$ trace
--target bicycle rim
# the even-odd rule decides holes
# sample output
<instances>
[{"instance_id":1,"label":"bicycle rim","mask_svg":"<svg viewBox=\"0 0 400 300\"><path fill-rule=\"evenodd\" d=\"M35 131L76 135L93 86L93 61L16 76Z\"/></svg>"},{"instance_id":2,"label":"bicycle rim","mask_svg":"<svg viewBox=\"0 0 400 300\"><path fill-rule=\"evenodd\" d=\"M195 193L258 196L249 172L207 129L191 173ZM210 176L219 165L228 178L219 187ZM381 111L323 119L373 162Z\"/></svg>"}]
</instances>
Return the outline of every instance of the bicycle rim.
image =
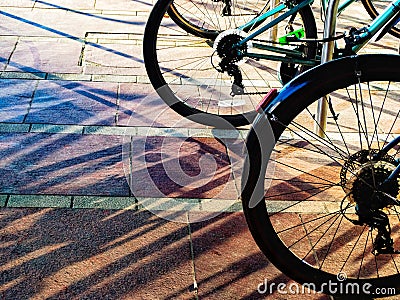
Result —
<instances>
[{"instance_id":1,"label":"bicycle rim","mask_svg":"<svg viewBox=\"0 0 400 300\"><path fill-rule=\"evenodd\" d=\"M356 204L359 210L366 205L375 205L378 200L372 196L373 185L378 186L380 180L389 174L398 163L399 147L393 149L376 164L372 160L372 155L400 133L399 101L400 91L400 72L391 67L399 64L400 58L396 56L367 55L338 60L316 68L294 80L275 103L271 104L276 106L269 116L270 121L260 115L249 135L247 143L248 156L246 163L243 193L243 207L250 230L260 248L277 267L289 276L301 283L309 283L308 287L331 294L358 294L384 290L396 294L400 292L400 254L373 254L378 233L365 224L355 225L352 221L357 220ZM332 106L329 110L324 139L314 135L317 98L329 93ZM388 215L394 241L394 248L400 249L399 231L400 209L391 204L378 209ZM263 138L265 129L270 127L277 142ZM394 196L398 197L399 184L395 186ZM389 294L381 293L373 297L383 297ZM270 158L263 155L271 152Z\"/></svg>"}]
</instances>

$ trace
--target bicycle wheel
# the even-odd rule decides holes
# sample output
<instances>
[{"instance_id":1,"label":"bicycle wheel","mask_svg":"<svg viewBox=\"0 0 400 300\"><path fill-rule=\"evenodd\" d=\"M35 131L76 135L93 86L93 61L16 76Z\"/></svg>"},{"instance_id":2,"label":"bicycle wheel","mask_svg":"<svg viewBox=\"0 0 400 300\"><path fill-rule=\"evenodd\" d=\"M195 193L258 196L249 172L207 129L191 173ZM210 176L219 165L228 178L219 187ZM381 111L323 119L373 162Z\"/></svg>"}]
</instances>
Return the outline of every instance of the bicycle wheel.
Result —
<instances>
[{"instance_id":1,"label":"bicycle wheel","mask_svg":"<svg viewBox=\"0 0 400 300\"><path fill-rule=\"evenodd\" d=\"M236 24L236 27L245 24L258 16L270 8L270 0L240 0L236 1L224 0L220 0L216 1L212 0L190 1L184 0L173 0L167 11L169 17L179 26L186 31L194 35L214 40L221 31L231 28L232 24Z\"/></svg>"},{"instance_id":2,"label":"bicycle wheel","mask_svg":"<svg viewBox=\"0 0 400 300\"><path fill-rule=\"evenodd\" d=\"M399 178L382 194L380 185L399 163L399 145L385 154L378 151L394 137L400 134L400 70L396 67L400 62L400 56L384 55L365 55L344 58L321 65L299 76L284 88L268 107L266 115L260 115L254 123L247 139L247 156L243 175L242 194L243 208L249 228L259 247L271 262L290 277L312 289L330 294L371 294L375 297L381 297L400 292L400 254L394 254L393 248L400 249L399 229L400 208L390 202L394 199L400 199L400 185ZM314 134L315 116L318 99L328 93L330 101L324 139Z\"/></svg>"},{"instance_id":3,"label":"bicycle wheel","mask_svg":"<svg viewBox=\"0 0 400 300\"><path fill-rule=\"evenodd\" d=\"M216 127L239 126L249 124L256 115L255 108L264 95L272 88L281 86L277 72L280 71L280 77L287 80L303 70L305 66L277 62L269 60L259 60L248 58L239 59L233 58L229 66L239 70L244 89L242 94L231 95L236 78L230 72L221 72L219 52L229 51L228 44L239 41L246 33L236 29L236 22L230 22L214 21L214 30L220 32L216 41L188 33L164 14L173 0L157 2L149 17L144 36L144 60L147 73L153 86L161 97L170 107L183 116L200 123ZM302 9L290 19L282 21L275 27L279 36L284 36L290 26L290 33L297 29L304 30L306 37L314 39L317 35L315 23L311 9L307 6ZM290 45L281 45L279 50L297 50L297 54L311 59L315 57L316 46L313 42L310 46L298 43L294 46ZM268 33L263 33L258 39L267 39ZM253 47L254 51L264 54L269 52L266 50L257 50ZM279 55L278 60L285 59L285 53ZM247 49L251 47L251 42L243 46Z\"/></svg>"},{"instance_id":4,"label":"bicycle wheel","mask_svg":"<svg viewBox=\"0 0 400 300\"><path fill-rule=\"evenodd\" d=\"M392 1L388 0L361 0L362 3L364 7L372 19L375 19L387 6L391 5ZM399 23L393 27L389 32L391 34L397 38L400 38L400 23Z\"/></svg>"}]
</instances>

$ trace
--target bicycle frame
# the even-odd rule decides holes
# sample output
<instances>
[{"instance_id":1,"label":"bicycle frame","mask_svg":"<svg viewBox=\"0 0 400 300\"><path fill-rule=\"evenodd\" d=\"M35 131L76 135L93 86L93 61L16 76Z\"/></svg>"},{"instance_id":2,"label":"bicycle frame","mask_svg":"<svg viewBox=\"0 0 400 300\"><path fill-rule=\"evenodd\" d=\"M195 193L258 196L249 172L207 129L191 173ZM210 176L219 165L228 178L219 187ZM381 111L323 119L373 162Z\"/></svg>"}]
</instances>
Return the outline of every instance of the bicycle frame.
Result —
<instances>
[{"instance_id":1,"label":"bicycle frame","mask_svg":"<svg viewBox=\"0 0 400 300\"><path fill-rule=\"evenodd\" d=\"M355 45L351 49L356 53L362 48L378 33L385 28L385 25L390 24L394 18L399 18L400 6L400 0L394 0L377 18L372 21L368 27L359 34L358 41L355 41Z\"/></svg>"},{"instance_id":2,"label":"bicycle frame","mask_svg":"<svg viewBox=\"0 0 400 300\"><path fill-rule=\"evenodd\" d=\"M400 135L394 139L382 148L378 155L383 155L387 153L388 153L388 151L392 149L400 143ZM400 173L400 163L387 179L386 181L388 182L395 179Z\"/></svg>"},{"instance_id":3,"label":"bicycle frame","mask_svg":"<svg viewBox=\"0 0 400 300\"><path fill-rule=\"evenodd\" d=\"M363 28L357 32L352 41L353 45L352 50L355 54L361 49L377 34L388 24L399 17L400 5L400 0L394 0L377 18L372 21L368 27ZM245 56L258 59L267 59L269 60L295 64L301 64L310 66L314 66L318 64L318 61L311 61L307 59L302 59L302 53L298 51L275 46L266 45L258 43L253 43L253 47L281 54L285 54L290 57L284 57L276 55L269 55L247 52ZM311 4L314 0L304 0L290 8L284 13L250 34L236 45L238 47L242 46L285 19L297 13L302 8L307 5ZM288 4L280 4L275 8L264 13L255 19L237 29L247 32L262 23L268 18L290 6L290 2L285 2ZM339 6L338 11L339 14L347 7L356 0L347 0ZM322 0L323 4L327 2L327 0Z\"/></svg>"},{"instance_id":4,"label":"bicycle frame","mask_svg":"<svg viewBox=\"0 0 400 300\"><path fill-rule=\"evenodd\" d=\"M283 11L288 5L281 3L276 7L264 13L258 17L244 25L238 28L239 29L247 32L258 25L264 22L268 18L279 12ZM271 22L267 24L265 28L260 29L262 32L274 26L287 17L299 11L298 10L306 5L312 4L315 0L307 0L309 1L304 1L300 3L296 6L289 10L286 14L279 17L275 19ZM338 14L345 10L348 6L354 2L359 0L347 0L339 4ZM326 9L326 5L329 0L321 0L323 9L324 13Z\"/></svg>"},{"instance_id":5,"label":"bicycle frame","mask_svg":"<svg viewBox=\"0 0 400 300\"><path fill-rule=\"evenodd\" d=\"M311 4L315 0L304 0L280 16L274 19L270 22L243 40L241 44L245 43L256 36L257 36L270 28L276 25L283 20L292 15L296 13L302 8L307 5ZM275 8L265 13L254 19L248 23L238 28L239 29L247 32L253 28L255 24L259 24L266 20L269 17L284 10L288 6L285 4L280 4Z\"/></svg>"},{"instance_id":6,"label":"bicycle frame","mask_svg":"<svg viewBox=\"0 0 400 300\"><path fill-rule=\"evenodd\" d=\"M268 55L252 53L247 53L246 56L258 59L268 59L268 60L307 65L312 66L316 65L316 62L304 59L301 59L303 53L295 50L287 49L280 47L264 45L257 43L253 43L254 47L259 49L271 51L277 53L289 55L293 57L297 57L297 59L287 58L280 56ZM295 14L302 8L313 3L314 0L304 0L299 3L291 8L286 12L274 19L270 22L266 24L242 40L236 45L239 47L248 42L256 37L279 23L285 19ZM264 13L258 17L238 28L240 30L247 32L262 23L268 18L276 14L281 12L289 6L286 4L280 4L275 8ZM355 1L353 0L347 0L350 1Z\"/></svg>"}]
</instances>

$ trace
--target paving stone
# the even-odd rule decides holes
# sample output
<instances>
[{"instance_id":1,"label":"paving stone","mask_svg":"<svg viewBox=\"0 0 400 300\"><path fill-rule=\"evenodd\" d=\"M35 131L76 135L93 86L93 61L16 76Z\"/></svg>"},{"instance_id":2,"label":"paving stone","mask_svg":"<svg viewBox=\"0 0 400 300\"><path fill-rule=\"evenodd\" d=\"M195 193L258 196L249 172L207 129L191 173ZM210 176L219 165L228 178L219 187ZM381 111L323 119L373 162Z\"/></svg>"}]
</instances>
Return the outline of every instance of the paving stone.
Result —
<instances>
[{"instance_id":1,"label":"paving stone","mask_svg":"<svg viewBox=\"0 0 400 300\"><path fill-rule=\"evenodd\" d=\"M149 84L143 84L121 83L120 86L119 100L118 119L118 125L144 126L149 125L149 121L141 115L143 114L134 113L142 104L146 99L149 95L154 93L154 88ZM155 111L158 108L154 107ZM148 105L151 106L151 103Z\"/></svg>"},{"instance_id":2,"label":"paving stone","mask_svg":"<svg viewBox=\"0 0 400 300\"><path fill-rule=\"evenodd\" d=\"M30 98L32 97L36 87L38 81L26 80L3 79L1 80L0 81L0 100L5 101L9 98L23 98Z\"/></svg>"},{"instance_id":3,"label":"paving stone","mask_svg":"<svg viewBox=\"0 0 400 300\"><path fill-rule=\"evenodd\" d=\"M131 135L132 131L127 128L118 127L102 126L86 126L84 130L84 134L90 134L109 135ZM134 127L133 130L133 134L135 134L135 136L137 131Z\"/></svg>"},{"instance_id":4,"label":"paving stone","mask_svg":"<svg viewBox=\"0 0 400 300\"><path fill-rule=\"evenodd\" d=\"M137 76L135 75L121 75L101 74L91 74L92 81L109 82L123 82L136 83L137 81ZM113 72L108 72L111 73Z\"/></svg>"},{"instance_id":5,"label":"paving stone","mask_svg":"<svg viewBox=\"0 0 400 300\"><path fill-rule=\"evenodd\" d=\"M35 4L34 1L30 0L15 0L11 2L7 0L0 0L0 7L15 7L22 8L20 7L32 8L34 5Z\"/></svg>"},{"instance_id":6,"label":"paving stone","mask_svg":"<svg viewBox=\"0 0 400 300\"><path fill-rule=\"evenodd\" d=\"M19 71L13 72L15 71L11 71L7 72L5 71L1 73L0 78L5 79L15 79L28 80L45 79L48 75L47 73L41 72L34 72L26 73L28 72Z\"/></svg>"},{"instance_id":7,"label":"paving stone","mask_svg":"<svg viewBox=\"0 0 400 300\"><path fill-rule=\"evenodd\" d=\"M94 6L96 1L94 0L36 0L35 3L35 8L55 9L59 9L73 10L94 9Z\"/></svg>"},{"instance_id":8,"label":"paving stone","mask_svg":"<svg viewBox=\"0 0 400 300\"><path fill-rule=\"evenodd\" d=\"M100 32L105 33L142 33L146 22L146 16L138 16L134 15L130 12L125 13L121 10L115 14L106 14L98 12L91 12L69 11L51 10L51 20L62 20L64 21L55 23L45 19L41 13L35 20L38 23L47 25L45 29L49 34L53 32L60 36L64 36L73 39L82 39L89 33L96 33ZM59 19L61 15L64 19Z\"/></svg>"},{"instance_id":9,"label":"paving stone","mask_svg":"<svg viewBox=\"0 0 400 300\"><path fill-rule=\"evenodd\" d=\"M131 75L142 76L146 74L141 53L142 53L142 35L138 35L129 39L128 38L128 33L118 39L120 34L106 33L96 39L104 38L104 41L99 41L95 43L90 43L85 46L82 63L85 67L85 74L101 74L124 75ZM92 35L88 35L88 39L90 39Z\"/></svg>"},{"instance_id":10,"label":"paving stone","mask_svg":"<svg viewBox=\"0 0 400 300\"><path fill-rule=\"evenodd\" d=\"M22 123L27 113L28 113L29 99L23 99L26 101L19 101L19 99L8 98L6 102L1 102L0 107L0 121L7 123ZM18 128L14 126L9 126L9 124L0 124L0 130L3 132L13 132L15 131L19 132L20 130L27 131L25 126L20 127ZM27 129L29 129L28 125Z\"/></svg>"},{"instance_id":11,"label":"paving stone","mask_svg":"<svg viewBox=\"0 0 400 300\"><path fill-rule=\"evenodd\" d=\"M145 76L138 76L137 79L137 83L144 84L151 84L149 77L147 75Z\"/></svg>"},{"instance_id":12,"label":"paving stone","mask_svg":"<svg viewBox=\"0 0 400 300\"><path fill-rule=\"evenodd\" d=\"M83 74L63 73L49 73L46 78L48 80L59 80L78 81L91 81L92 77L90 74Z\"/></svg>"},{"instance_id":13,"label":"paving stone","mask_svg":"<svg viewBox=\"0 0 400 300\"><path fill-rule=\"evenodd\" d=\"M25 133L29 132L30 126L30 124L14 124L0 123L0 132L3 133L14 133L16 132L21 133Z\"/></svg>"},{"instance_id":14,"label":"paving stone","mask_svg":"<svg viewBox=\"0 0 400 300\"><path fill-rule=\"evenodd\" d=\"M36 81L18 80L12 80L4 79L0 81L0 122L17 123L22 123L27 115L30 103L32 99L37 83Z\"/></svg>"},{"instance_id":15,"label":"paving stone","mask_svg":"<svg viewBox=\"0 0 400 300\"><path fill-rule=\"evenodd\" d=\"M0 37L0 51L2 55L0 59L0 69L1 71L5 69L7 65L9 59L14 49L18 39L18 37L14 36L9 36L5 37Z\"/></svg>"},{"instance_id":16,"label":"paving stone","mask_svg":"<svg viewBox=\"0 0 400 300\"><path fill-rule=\"evenodd\" d=\"M14 7L1 8L3 9L0 15L1 24L7 24L7 27L0 27L0 34L3 35L34 36L47 36L60 37L60 33L65 36L69 34L56 30L51 23L52 21L54 26L54 20L65 20L66 11L53 11L52 18L47 14L48 10L41 11L24 8Z\"/></svg>"},{"instance_id":17,"label":"paving stone","mask_svg":"<svg viewBox=\"0 0 400 300\"><path fill-rule=\"evenodd\" d=\"M141 136L152 137L150 136L165 137L186 138L190 137L188 128L169 128L161 127L163 128L157 127L137 127L137 136ZM212 137L209 135L207 136L202 136L205 137Z\"/></svg>"},{"instance_id":18,"label":"paving stone","mask_svg":"<svg viewBox=\"0 0 400 300\"><path fill-rule=\"evenodd\" d=\"M165 197L159 198L141 197L137 197L137 209L150 211L161 218L175 222L184 223L190 222L193 223L200 222L218 217L221 214L227 212L233 212L242 211L240 200L228 199L215 199L187 198L173 198Z\"/></svg>"},{"instance_id":19,"label":"paving stone","mask_svg":"<svg viewBox=\"0 0 400 300\"><path fill-rule=\"evenodd\" d=\"M77 82L55 81L41 81L35 94L30 111L25 122L36 123L94 125L114 125L116 116L117 107L116 103L117 99L117 84L111 83Z\"/></svg>"},{"instance_id":20,"label":"paving stone","mask_svg":"<svg viewBox=\"0 0 400 300\"><path fill-rule=\"evenodd\" d=\"M119 137L94 135L57 134L33 133L23 134L0 134L0 156L1 160L0 187L0 193L25 194L79 195L129 196L129 187L123 172L121 153L121 141Z\"/></svg>"},{"instance_id":21,"label":"paving stone","mask_svg":"<svg viewBox=\"0 0 400 300\"><path fill-rule=\"evenodd\" d=\"M63 38L63 39L40 41L33 41L23 40L17 44L17 46L5 71L43 72L76 73L81 73L83 69L82 66L78 66L78 64L83 44L81 42Z\"/></svg>"},{"instance_id":22,"label":"paving stone","mask_svg":"<svg viewBox=\"0 0 400 300\"><path fill-rule=\"evenodd\" d=\"M120 98L119 96L120 109L118 115L118 121L120 125L129 126L146 126L172 128L207 128L207 126L193 122L173 111L158 95L152 86L148 84L137 84L121 83L120 88Z\"/></svg>"},{"instance_id":23,"label":"paving stone","mask_svg":"<svg viewBox=\"0 0 400 300\"><path fill-rule=\"evenodd\" d=\"M109 209L133 209L133 210L137 209L136 200L134 197L110 197L88 196L76 196L73 200L73 208L86 208Z\"/></svg>"},{"instance_id":24,"label":"paving stone","mask_svg":"<svg viewBox=\"0 0 400 300\"><path fill-rule=\"evenodd\" d=\"M0 207L4 207L6 204L8 196L6 195L0 195Z\"/></svg>"},{"instance_id":25,"label":"paving stone","mask_svg":"<svg viewBox=\"0 0 400 300\"><path fill-rule=\"evenodd\" d=\"M119 10L123 9L130 10L139 10L150 11L152 7L155 2L154 0L134 1L130 1L128 2L124 0L118 0L110 2L111 1L103 0L96 0L96 9L107 10Z\"/></svg>"},{"instance_id":26,"label":"paving stone","mask_svg":"<svg viewBox=\"0 0 400 300\"><path fill-rule=\"evenodd\" d=\"M71 133L82 134L84 129L84 127L83 126L75 125L60 125L40 124L32 124L30 131L31 132L53 133Z\"/></svg>"},{"instance_id":27,"label":"paving stone","mask_svg":"<svg viewBox=\"0 0 400 300\"><path fill-rule=\"evenodd\" d=\"M106 15L99 13L75 11L62 9L45 9L37 8L33 9L8 7L0 14L0 20L11 24L5 28L0 28L0 33L7 33L18 32L18 35L24 36L49 37L64 37L73 40L78 41L84 38L87 32L99 32L99 27L104 32L124 32L128 33L137 32L143 32L144 26L146 22L146 16L132 16L132 13L123 14L124 5L120 7L122 8L118 14L108 14Z\"/></svg>"},{"instance_id":28,"label":"paving stone","mask_svg":"<svg viewBox=\"0 0 400 300\"><path fill-rule=\"evenodd\" d=\"M189 138L149 136L145 138L137 137L132 138L131 155L131 172L132 180L131 187L135 197L161 197L184 198L227 199L236 200L238 197L231 174L231 170L229 166L229 161L224 144L215 139L189 137Z\"/></svg>"},{"instance_id":29,"label":"paving stone","mask_svg":"<svg viewBox=\"0 0 400 300\"><path fill-rule=\"evenodd\" d=\"M7 203L7 207L50 207L69 208L71 205L71 197L63 196L39 195L11 195Z\"/></svg>"}]
</instances>

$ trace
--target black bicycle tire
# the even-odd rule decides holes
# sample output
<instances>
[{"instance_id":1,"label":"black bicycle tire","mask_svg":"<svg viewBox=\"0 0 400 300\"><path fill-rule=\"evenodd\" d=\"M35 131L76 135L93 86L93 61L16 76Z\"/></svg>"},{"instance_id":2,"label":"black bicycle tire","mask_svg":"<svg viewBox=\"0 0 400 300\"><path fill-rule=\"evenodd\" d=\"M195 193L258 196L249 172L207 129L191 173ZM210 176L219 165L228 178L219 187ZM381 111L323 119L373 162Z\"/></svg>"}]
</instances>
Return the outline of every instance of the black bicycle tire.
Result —
<instances>
[{"instance_id":1,"label":"black bicycle tire","mask_svg":"<svg viewBox=\"0 0 400 300\"><path fill-rule=\"evenodd\" d=\"M145 67L151 83L156 91L158 92L160 88L168 85L162 75L160 68L158 64L156 42L158 28L161 21L173 0L166 1L158 0L150 14L145 29L143 47L143 52ZM167 104L177 113L195 122L214 127L224 128L232 126L237 127L247 125L251 123L257 114L257 111L250 111L242 114L228 115L217 115L208 113L192 107L188 106L175 97L175 98L167 100L160 95ZM299 11L302 17L307 37L312 38L317 38L317 30L315 20L310 6L306 6ZM314 57L316 50L316 45L310 46L309 57Z\"/></svg>"},{"instance_id":2,"label":"black bicycle tire","mask_svg":"<svg viewBox=\"0 0 400 300\"><path fill-rule=\"evenodd\" d=\"M255 199L263 197L264 189L264 179L260 180L266 171L266 166L263 160L263 153L268 152L270 147L264 143L275 143L268 139L268 127L276 142L283 131L281 123L288 124L300 112L310 104L326 94L348 85L358 83L354 70L355 65L361 72L363 81L381 80L400 81L400 71L396 67L400 62L400 57L396 55L361 55L339 59L314 68L302 74L290 82L267 109L266 115L259 115L248 135L246 143L247 155L243 175L241 196L245 217L251 233L260 249L271 262L286 275L300 283L314 283L318 290L330 293L323 288L329 281L338 283L337 276L315 268L301 260L288 250L275 231L271 222L268 217L268 212L264 201L258 201L256 206L250 207L254 191L258 191L259 195ZM362 284L369 283L376 287L396 288L396 294L400 294L400 274L370 280L366 279L347 279L348 284L355 283ZM279 119L280 124L274 123L273 119Z\"/></svg>"},{"instance_id":3,"label":"black bicycle tire","mask_svg":"<svg viewBox=\"0 0 400 300\"><path fill-rule=\"evenodd\" d=\"M372 19L375 19L379 14L373 3L373 0L361 0L362 3L365 9L369 15ZM400 38L400 29L394 27L388 32L392 35L397 38ZM390 2L387 3L390 4Z\"/></svg>"}]
</instances>

